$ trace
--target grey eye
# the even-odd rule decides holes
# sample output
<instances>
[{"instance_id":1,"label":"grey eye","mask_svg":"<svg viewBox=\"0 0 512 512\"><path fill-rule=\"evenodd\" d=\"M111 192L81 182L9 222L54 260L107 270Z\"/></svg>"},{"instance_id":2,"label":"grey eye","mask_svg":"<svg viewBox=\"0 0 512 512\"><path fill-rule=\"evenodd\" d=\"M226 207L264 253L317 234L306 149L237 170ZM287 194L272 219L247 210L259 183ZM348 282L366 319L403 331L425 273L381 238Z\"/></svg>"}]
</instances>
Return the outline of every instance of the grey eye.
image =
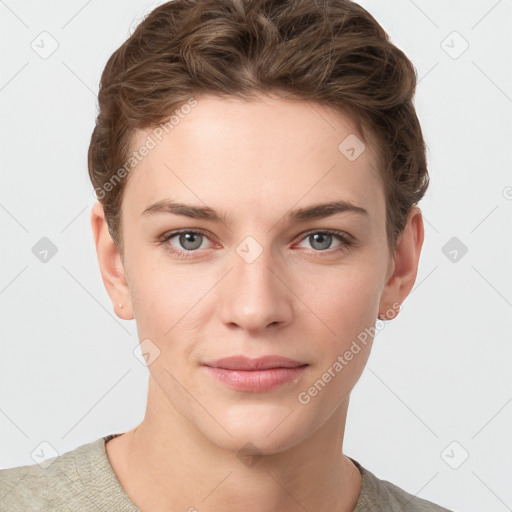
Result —
<instances>
[{"instance_id":1,"label":"grey eye","mask_svg":"<svg viewBox=\"0 0 512 512\"><path fill-rule=\"evenodd\" d=\"M186 250L194 250L200 248L202 241L203 236L205 236L200 233L190 232L186 232L177 234L180 246Z\"/></svg>"},{"instance_id":2,"label":"grey eye","mask_svg":"<svg viewBox=\"0 0 512 512\"><path fill-rule=\"evenodd\" d=\"M332 242L333 235L326 233L315 233L308 236L312 247L317 250L324 250L329 249Z\"/></svg>"}]
</instances>

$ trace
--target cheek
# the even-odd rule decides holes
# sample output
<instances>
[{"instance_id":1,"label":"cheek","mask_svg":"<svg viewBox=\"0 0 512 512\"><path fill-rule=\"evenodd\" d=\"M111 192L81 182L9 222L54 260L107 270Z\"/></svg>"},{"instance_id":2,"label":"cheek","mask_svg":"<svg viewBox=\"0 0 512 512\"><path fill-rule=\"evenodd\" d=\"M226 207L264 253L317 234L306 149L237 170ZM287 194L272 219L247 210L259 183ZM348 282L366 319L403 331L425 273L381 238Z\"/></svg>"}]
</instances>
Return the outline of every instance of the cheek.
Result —
<instances>
[{"instance_id":1,"label":"cheek","mask_svg":"<svg viewBox=\"0 0 512 512\"><path fill-rule=\"evenodd\" d=\"M317 279L314 286L304 286L303 291L304 302L312 309L305 311L307 317L304 322L304 331L315 338L316 355L316 363L310 378L301 388L302 395L297 397L300 404L307 404L318 412L319 417L324 417L326 411L333 411L338 407L343 399L347 397L360 377L368 360L372 344L379 299L379 280L375 270L358 271L354 268L332 272L323 285Z\"/></svg>"},{"instance_id":2,"label":"cheek","mask_svg":"<svg viewBox=\"0 0 512 512\"><path fill-rule=\"evenodd\" d=\"M218 278L214 275L208 276L198 265L176 264L171 264L160 259L151 263L149 256L146 260L141 259L133 274L133 284L130 291L133 305L135 318L140 339L147 338L153 339L165 351L178 349L177 340L184 343L186 338L190 338L204 319L201 315L208 303L208 295Z\"/></svg>"},{"instance_id":3,"label":"cheek","mask_svg":"<svg viewBox=\"0 0 512 512\"><path fill-rule=\"evenodd\" d=\"M175 294L176 288L180 287L180 283L174 281L179 278L179 270L177 271L168 264L163 257L165 252L163 248L151 247L144 248L141 243L140 246L132 245L130 256L131 295L135 291L137 307L142 316L150 314L160 308L163 303L169 301Z\"/></svg>"},{"instance_id":4,"label":"cheek","mask_svg":"<svg viewBox=\"0 0 512 512\"><path fill-rule=\"evenodd\" d=\"M361 265L341 267L336 269L332 267L327 271L310 278L295 281L297 288L297 294L315 315L320 323L322 322L339 336L346 338L349 334L354 334L353 329L363 328L367 326L369 322L373 324L376 319L376 314L380 297L380 285L381 281L380 270L374 265Z\"/></svg>"}]
</instances>

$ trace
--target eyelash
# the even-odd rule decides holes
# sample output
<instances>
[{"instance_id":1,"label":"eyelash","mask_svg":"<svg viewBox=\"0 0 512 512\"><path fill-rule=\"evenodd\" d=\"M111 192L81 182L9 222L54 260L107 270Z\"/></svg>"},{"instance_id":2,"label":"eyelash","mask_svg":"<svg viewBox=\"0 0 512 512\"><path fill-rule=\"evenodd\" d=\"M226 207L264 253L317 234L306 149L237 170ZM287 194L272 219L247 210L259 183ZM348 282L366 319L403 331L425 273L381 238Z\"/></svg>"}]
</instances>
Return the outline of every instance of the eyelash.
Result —
<instances>
[{"instance_id":1,"label":"eyelash","mask_svg":"<svg viewBox=\"0 0 512 512\"><path fill-rule=\"evenodd\" d=\"M323 230L313 230L308 232L303 235L299 242L303 241L313 234L327 234L332 235L338 239L341 243L339 246L333 249L328 249L323 251L313 250L313 254L320 256L320 253L335 254L355 245L355 242L342 232L334 230L325 229ZM199 229L195 230L189 229L184 229L167 233L158 238L159 245L164 244L174 237L181 234L186 233L199 234L209 238L207 233ZM176 257L185 259L192 257L192 255L198 251L197 249L193 251L182 251L175 248L169 244L167 244L165 249L170 251Z\"/></svg>"}]
</instances>

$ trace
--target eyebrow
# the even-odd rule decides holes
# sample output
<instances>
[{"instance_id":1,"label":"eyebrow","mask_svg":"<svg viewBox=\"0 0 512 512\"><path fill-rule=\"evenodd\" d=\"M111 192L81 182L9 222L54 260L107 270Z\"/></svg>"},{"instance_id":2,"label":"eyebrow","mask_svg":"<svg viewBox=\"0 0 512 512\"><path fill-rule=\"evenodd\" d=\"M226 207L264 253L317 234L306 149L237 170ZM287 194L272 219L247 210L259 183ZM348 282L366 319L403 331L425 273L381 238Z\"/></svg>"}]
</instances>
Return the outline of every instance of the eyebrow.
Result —
<instances>
[{"instance_id":1,"label":"eyebrow","mask_svg":"<svg viewBox=\"0 0 512 512\"><path fill-rule=\"evenodd\" d=\"M217 223L222 223L229 224L230 219L223 213L219 213L209 207L196 206L180 203L167 199L163 199L149 206L142 212L141 216L151 216L157 214L171 214L183 216L195 219L208 220ZM324 218L340 213L355 213L368 218L368 211L363 208L345 200L339 200L331 202L315 204L304 208L299 208L289 212L285 215L285 219L291 224Z\"/></svg>"}]
</instances>

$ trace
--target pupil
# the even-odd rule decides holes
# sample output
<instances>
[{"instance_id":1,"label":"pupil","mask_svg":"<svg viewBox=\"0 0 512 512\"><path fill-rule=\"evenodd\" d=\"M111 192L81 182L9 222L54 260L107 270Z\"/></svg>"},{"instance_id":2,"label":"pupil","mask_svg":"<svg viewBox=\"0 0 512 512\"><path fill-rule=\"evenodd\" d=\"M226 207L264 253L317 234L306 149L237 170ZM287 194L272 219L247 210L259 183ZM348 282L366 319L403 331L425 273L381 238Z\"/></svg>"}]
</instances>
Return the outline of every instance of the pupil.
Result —
<instances>
[{"instance_id":1,"label":"pupil","mask_svg":"<svg viewBox=\"0 0 512 512\"><path fill-rule=\"evenodd\" d=\"M201 235L193 233L184 233L186 234L182 234L180 238L180 242L184 248L188 250L196 249L202 244L197 242L196 238L197 236L198 240ZM186 245L188 244L192 244L192 246Z\"/></svg>"},{"instance_id":2,"label":"pupil","mask_svg":"<svg viewBox=\"0 0 512 512\"><path fill-rule=\"evenodd\" d=\"M330 243L332 236L333 235L328 234L324 234L318 233L320 234L316 234L312 235L314 239L313 246L314 247L320 250L324 250L328 248L329 248ZM321 247L315 247L314 243L320 243ZM323 245L322 247L322 243L323 241Z\"/></svg>"}]
</instances>

